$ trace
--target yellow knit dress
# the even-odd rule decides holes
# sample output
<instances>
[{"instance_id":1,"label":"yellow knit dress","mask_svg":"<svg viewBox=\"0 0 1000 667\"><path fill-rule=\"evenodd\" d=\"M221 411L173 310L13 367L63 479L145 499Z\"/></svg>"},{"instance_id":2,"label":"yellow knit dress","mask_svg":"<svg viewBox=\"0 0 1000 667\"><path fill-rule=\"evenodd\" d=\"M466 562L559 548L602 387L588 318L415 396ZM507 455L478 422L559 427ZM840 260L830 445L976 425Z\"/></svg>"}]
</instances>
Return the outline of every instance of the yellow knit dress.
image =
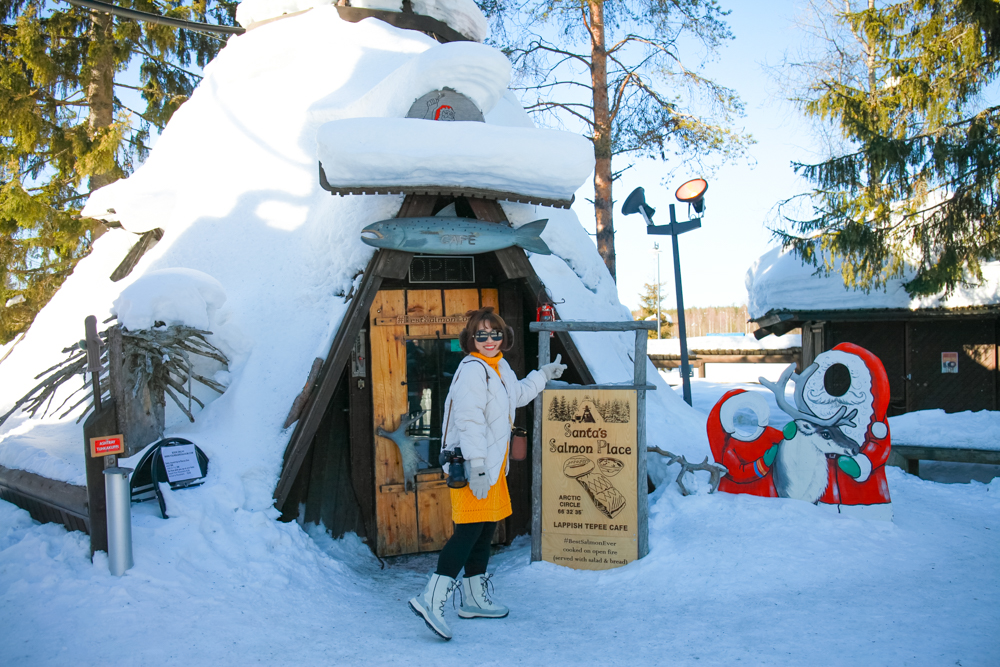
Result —
<instances>
[{"instance_id":1,"label":"yellow knit dress","mask_svg":"<svg viewBox=\"0 0 1000 667\"><path fill-rule=\"evenodd\" d=\"M453 521L457 524L466 523L493 522L499 521L511 515L512 509L505 473L507 455L505 454L503 467L498 480L490 489L486 498L478 499L474 496L468 486L458 489L450 489ZM495 357L486 357L476 352L471 354L489 364L499 376L499 363L502 358L502 353L498 353Z\"/></svg>"}]
</instances>

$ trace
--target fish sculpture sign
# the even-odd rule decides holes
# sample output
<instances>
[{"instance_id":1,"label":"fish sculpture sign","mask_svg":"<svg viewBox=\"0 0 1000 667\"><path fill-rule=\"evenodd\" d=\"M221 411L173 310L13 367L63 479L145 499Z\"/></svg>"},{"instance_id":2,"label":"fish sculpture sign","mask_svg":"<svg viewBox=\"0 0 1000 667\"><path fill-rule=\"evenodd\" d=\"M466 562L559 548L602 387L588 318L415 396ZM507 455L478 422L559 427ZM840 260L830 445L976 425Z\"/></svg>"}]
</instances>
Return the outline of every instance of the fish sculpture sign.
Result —
<instances>
[{"instance_id":1,"label":"fish sculpture sign","mask_svg":"<svg viewBox=\"0 0 1000 667\"><path fill-rule=\"evenodd\" d=\"M815 362L798 375L791 364L774 384L760 377L760 382L771 390L779 407L793 419L781 431L769 426L769 407L763 396L739 389L726 393L711 410L707 427L714 460L728 469L718 489L725 492L800 499L859 517L892 520L892 508L884 469L891 447L886 413L889 399L889 384L882 362L868 350L847 342L817 356ZM794 406L785 399L785 388L790 378L794 383Z\"/></svg>"},{"instance_id":2,"label":"fish sculpture sign","mask_svg":"<svg viewBox=\"0 0 1000 667\"><path fill-rule=\"evenodd\" d=\"M517 246L538 254L551 254L551 250L540 237L548 221L544 219L528 223L516 229L505 225L460 218L417 217L387 219L370 224L362 230L361 237L363 242L373 247L425 254L448 255L464 255L490 252L513 246Z\"/></svg>"}]
</instances>

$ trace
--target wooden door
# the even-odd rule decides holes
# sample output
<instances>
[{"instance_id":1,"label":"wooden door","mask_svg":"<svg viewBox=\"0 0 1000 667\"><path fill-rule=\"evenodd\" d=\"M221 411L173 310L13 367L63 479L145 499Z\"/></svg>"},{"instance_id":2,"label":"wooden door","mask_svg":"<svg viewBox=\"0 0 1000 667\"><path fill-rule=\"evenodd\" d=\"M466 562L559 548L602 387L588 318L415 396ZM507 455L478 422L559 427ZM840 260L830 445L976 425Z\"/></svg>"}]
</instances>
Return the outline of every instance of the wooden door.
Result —
<instances>
[{"instance_id":1,"label":"wooden door","mask_svg":"<svg viewBox=\"0 0 1000 667\"><path fill-rule=\"evenodd\" d=\"M382 437L375 436L376 552L382 556L440 550L453 532L449 490L437 461L445 396L454 368L463 355L457 344L457 337L464 325L464 314L485 305L498 305L498 294L496 289L459 289L455 290L395 290L378 292L369 312L374 427L390 432L398 428L403 415L421 413L420 417L407 431L418 440L417 452L421 460L414 489L407 492L400 453L394 442Z\"/></svg>"}]
</instances>

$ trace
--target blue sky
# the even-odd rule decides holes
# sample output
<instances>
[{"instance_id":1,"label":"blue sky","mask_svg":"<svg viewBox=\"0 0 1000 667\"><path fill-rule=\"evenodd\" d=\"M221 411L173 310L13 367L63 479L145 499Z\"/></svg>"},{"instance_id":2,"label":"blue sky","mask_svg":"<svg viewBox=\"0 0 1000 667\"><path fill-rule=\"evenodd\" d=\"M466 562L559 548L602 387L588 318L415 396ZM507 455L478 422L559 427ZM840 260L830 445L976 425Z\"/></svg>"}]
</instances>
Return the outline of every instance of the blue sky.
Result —
<instances>
[{"instance_id":1,"label":"blue sky","mask_svg":"<svg viewBox=\"0 0 1000 667\"><path fill-rule=\"evenodd\" d=\"M723 168L708 177L707 209L702 228L679 237L685 306L731 305L746 302L745 272L758 257L775 244L766 225L776 202L808 189L808 185L796 178L790 165L791 160L816 161L815 142L808 126L793 105L783 101L778 85L765 73L764 64L778 64L786 51L793 51L803 36L794 23L803 3L795 0L722 2L731 12L728 21L735 36L705 70L713 79L736 90L746 104L745 128L758 142L750 150L751 158ZM655 282L656 264L653 242L660 241L661 279L667 308L674 308L673 267L669 236L647 236L640 216L621 216L620 204L637 185L645 188L647 202L658 210L653 222L661 224L669 221L668 205L676 202L678 219L686 220L687 207L675 201L674 190L683 182L702 173L679 173L666 182L662 181L672 164L655 161L640 161L615 184L615 218L619 295L625 306L636 307L644 282ZM593 196L590 182L578 192L574 207L583 222L593 233L593 209L583 198Z\"/></svg>"}]
</instances>

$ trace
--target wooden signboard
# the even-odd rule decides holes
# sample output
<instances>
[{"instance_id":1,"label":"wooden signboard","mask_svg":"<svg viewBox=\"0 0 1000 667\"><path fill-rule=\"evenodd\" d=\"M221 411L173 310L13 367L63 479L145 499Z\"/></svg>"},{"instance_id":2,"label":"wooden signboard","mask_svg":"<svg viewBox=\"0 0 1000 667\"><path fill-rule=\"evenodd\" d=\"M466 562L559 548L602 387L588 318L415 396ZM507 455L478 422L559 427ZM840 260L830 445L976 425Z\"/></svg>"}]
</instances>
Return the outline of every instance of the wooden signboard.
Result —
<instances>
[{"instance_id":1,"label":"wooden signboard","mask_svg":"<svg viewBox=\"0 0 1000 667\"><path fill-rule=\"evenodd\" d=\"M542 525L541 560L578 569L608 569L623 566L638 558L638 500L637 392L633 390L545 390L542 396L542 482L541 499Z\"/></svg>"}]
</instances>

